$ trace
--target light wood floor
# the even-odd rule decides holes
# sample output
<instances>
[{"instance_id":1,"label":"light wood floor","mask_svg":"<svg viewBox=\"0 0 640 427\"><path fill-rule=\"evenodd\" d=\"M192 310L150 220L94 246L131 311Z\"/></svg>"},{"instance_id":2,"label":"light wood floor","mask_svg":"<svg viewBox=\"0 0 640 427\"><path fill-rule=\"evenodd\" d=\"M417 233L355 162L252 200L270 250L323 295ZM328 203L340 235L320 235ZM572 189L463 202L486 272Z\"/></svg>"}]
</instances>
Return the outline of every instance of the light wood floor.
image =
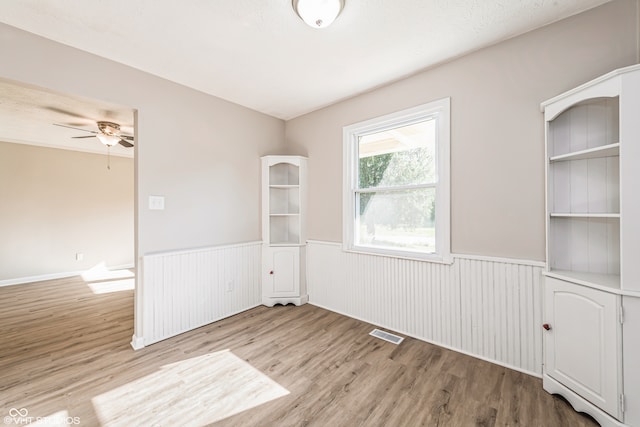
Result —
<instances>
[{"instance_id":1,"label":"light wood floor","mask_svg":"<svg viewBox=\"0 0 640 427\"><path fill-rule=\"evenodd\" d=\"M214 423L221 426L530 426L597 426L593 420L572 410L565 401L544 392L539 379L407 337L399 347L369 336L372 325L312 306L260 307L134 352L129 345L133 324L133 291L94 295L81 279L68 279L0 288L0 415L3 419L13 409L26 409L32 417L51 417L49 421L67 417L83 426L196 426Z\"/></svg>"}]
</instances>

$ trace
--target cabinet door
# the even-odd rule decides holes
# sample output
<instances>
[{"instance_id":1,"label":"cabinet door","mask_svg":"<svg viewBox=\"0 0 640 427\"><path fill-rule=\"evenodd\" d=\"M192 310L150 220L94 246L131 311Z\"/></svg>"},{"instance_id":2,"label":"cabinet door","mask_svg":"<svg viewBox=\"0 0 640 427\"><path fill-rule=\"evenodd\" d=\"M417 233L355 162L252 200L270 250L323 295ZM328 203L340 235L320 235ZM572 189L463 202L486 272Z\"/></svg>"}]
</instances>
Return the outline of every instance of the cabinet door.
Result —
<instances>
[{"instance_id":1,"label":"cabinet door","mask_svg":"<svg viewBox=\"0 0 640 427\"><path fill-rule=\"evenodd\" d=\"M545 281L545 309L544 318L550 328L545 331L545 373L614 417L619 418L620 410L618 397L621 392L621 326L618 315L620 297L614 294L547 277Z\"/></svg>"},{"instance_id":2,"label":"cabinet door","mask_svg":"<svg viewBox=\"0 0 640 427\"><path fill-rule=\"evenodd\" d=\"M270 247L265 249L266 269L266 276L264 282L264 296L271 297L294 297L299 296L299 279L300 275L299 271L299 247Z\"/></svg>"}]
</instances>

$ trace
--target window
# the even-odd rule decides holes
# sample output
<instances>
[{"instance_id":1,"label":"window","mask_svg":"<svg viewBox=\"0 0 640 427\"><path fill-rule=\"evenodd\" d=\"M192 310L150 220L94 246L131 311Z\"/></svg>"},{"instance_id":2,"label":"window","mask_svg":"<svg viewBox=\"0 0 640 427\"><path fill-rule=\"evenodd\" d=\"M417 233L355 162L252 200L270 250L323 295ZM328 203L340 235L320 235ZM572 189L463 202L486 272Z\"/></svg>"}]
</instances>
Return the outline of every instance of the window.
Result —
<instances>
[{"instance_id":1,"label":"window","mask_svg":"<svg viewBox=\"0 0 640 427\"><path fill-rule=\"evenodd\" d=\"M344 140L344 218L343 222L345 250L446 262L450 262L449 201L449 127L450 99L446 98L413 108L345 127L343 132Z\"/></svg>"}]
</instances>

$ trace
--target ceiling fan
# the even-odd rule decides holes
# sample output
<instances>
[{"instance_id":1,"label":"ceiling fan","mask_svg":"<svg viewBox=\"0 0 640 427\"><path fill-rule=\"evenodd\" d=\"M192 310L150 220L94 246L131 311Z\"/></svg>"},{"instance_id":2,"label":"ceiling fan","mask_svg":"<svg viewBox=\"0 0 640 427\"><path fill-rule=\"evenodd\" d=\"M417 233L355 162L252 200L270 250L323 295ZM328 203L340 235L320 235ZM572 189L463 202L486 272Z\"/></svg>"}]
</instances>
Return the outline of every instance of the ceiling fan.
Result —
<instances>
[{"instance_id":1,"label":"ceiling fan","mask_svg":"<svg viewBox=\"0 0 640 427\"><path fill-rule=\"evenodd\" d=\"M120 132L120 125L116 123L105 121L96 121L98 131L83 129L66 125L53 123L54 125L91 133L94 135L79 136L71 137L74 138L88 138L97 137L105 146L110 147L119 144L124 147L130 148L134 146L132 142L134 141L134 137L130 135L125 135Z\"/></svg>"}]
</instances>

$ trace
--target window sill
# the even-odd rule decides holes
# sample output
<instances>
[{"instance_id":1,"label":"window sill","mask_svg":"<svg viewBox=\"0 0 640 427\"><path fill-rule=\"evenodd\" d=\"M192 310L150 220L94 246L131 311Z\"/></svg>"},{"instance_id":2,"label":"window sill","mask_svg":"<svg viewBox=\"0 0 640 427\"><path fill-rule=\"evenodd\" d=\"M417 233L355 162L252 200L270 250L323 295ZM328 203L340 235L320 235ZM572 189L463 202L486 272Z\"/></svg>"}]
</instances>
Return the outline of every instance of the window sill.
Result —
<instances>
[{"instance_id":1,"label":"window sill","mask_svg":"<svg viewBox=\"0 0 640 427\"><path fill-rule=\"evenodd\" d=\"M414 252L408 252L404 253L397 251L389 251L382 249L375 249L357 246L355 247L349 247L343 246L343 251L348 253L361 254L384 257L400 259L404 260L426 262L449 265L453 264L453 258L450 254L446 255L428 254L422 254Z\"/></svg>"}]
</instances>

